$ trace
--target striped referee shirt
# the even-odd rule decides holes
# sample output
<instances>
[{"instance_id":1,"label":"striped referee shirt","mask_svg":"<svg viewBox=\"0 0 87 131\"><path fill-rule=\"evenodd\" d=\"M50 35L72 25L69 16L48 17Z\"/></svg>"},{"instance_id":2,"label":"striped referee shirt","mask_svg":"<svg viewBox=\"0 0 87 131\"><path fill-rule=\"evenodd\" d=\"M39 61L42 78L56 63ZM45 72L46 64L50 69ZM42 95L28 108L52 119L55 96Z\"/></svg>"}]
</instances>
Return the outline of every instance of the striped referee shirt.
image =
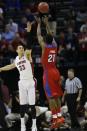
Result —
<instances>
[{"instance_id":1,"label":"striped referee shirt","mask_svg":"<svg viewBox=\"0 0 87 131\"><path fill-rule=\"evenodd\" d=\"M79 78L75 77L72 79L70 79L68 78L65 83L65 89L68 95L69 94L73 94L78 93L78 90L81 89L82 89L82 84Z\"/></svg>"}]
</instances>

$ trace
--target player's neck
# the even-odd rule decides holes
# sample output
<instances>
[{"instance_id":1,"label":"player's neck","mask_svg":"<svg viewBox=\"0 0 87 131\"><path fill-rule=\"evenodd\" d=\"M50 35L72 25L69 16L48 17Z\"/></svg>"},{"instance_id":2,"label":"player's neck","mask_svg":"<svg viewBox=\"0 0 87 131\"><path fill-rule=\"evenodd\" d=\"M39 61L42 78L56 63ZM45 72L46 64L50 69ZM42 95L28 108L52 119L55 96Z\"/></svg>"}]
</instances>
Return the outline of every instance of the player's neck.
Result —
<instances>
[{"instance_id":1,"label":"player's neck","mask_svg":"<svg viewBox=\"0 0 87 131\"><path fill-rule=\"evenodd\" d=\"M74 75L72 78L68 78L71 80L72 80L76 77Z\"/></svg>"},{"instance_id":2,"label":"player's neck","mask_svg":"<svg viewBox=\"0 0 87 131\"><path fill-rule=\"evenodd\" d=\"M19 57L20 60L23 56L24 55L18 55Z\"/></svg>"}]
</instances>

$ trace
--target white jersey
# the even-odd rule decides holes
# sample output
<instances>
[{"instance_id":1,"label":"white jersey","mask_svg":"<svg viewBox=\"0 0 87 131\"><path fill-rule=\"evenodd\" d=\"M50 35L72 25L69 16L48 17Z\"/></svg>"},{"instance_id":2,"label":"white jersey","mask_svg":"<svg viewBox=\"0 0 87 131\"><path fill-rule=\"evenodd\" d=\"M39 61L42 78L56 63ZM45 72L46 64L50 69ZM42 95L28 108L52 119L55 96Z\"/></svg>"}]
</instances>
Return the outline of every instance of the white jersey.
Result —
<instances>
[{"instance_id":1,"label":"white jersey","mask_svg":"<svg viewBox=\"0 0 87 131\"><path fill-rule=\"evenodd\" d=\"M26 57L25 55L19 59L19 56L17 56L15 60L15 64L19 72L20 76L20 80L26 80L33 79L32 67L31 66L30 62Z\"/></svg>"}]
</instances>

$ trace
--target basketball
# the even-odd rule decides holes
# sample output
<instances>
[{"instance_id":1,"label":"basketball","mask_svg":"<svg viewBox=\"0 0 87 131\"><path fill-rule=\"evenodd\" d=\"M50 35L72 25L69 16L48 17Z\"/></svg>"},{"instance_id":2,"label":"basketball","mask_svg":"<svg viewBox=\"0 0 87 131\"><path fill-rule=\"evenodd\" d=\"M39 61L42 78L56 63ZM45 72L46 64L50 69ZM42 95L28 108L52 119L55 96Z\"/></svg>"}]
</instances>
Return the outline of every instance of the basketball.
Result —
<instances>
[{"instance_id":1,"label":"basketball","mask_svg":"<svg viewBox=\"0 0 87 131\"><path fill-rule=\"evenodd\" d=\"M40 2L38 5L38 11L41 13L48 13L49 9L49 7L48 3L44 2Z\"/></svg>"}]
</instances>

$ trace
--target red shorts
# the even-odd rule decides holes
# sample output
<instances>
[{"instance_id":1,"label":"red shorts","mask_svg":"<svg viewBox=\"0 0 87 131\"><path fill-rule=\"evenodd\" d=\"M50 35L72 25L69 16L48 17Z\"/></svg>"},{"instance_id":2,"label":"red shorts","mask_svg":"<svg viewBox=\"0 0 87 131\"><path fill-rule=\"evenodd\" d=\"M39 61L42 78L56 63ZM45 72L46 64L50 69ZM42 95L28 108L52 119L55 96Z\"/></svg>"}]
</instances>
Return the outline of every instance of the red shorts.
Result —
<instances>
[{"instance_id":1,"label":"red shorts","mask_svg":"<svg viewBox=\"0 0 87 131\"><path fill-rule=\"evenodd\" d=\"M59 69L53 68L49 68L51 69L46 69L44 70L43 81L45 91L47 98L54 97L58 97L63 95L62 89L60 85L60 74L58 70Z\"/></svg>"}]
</instances>

